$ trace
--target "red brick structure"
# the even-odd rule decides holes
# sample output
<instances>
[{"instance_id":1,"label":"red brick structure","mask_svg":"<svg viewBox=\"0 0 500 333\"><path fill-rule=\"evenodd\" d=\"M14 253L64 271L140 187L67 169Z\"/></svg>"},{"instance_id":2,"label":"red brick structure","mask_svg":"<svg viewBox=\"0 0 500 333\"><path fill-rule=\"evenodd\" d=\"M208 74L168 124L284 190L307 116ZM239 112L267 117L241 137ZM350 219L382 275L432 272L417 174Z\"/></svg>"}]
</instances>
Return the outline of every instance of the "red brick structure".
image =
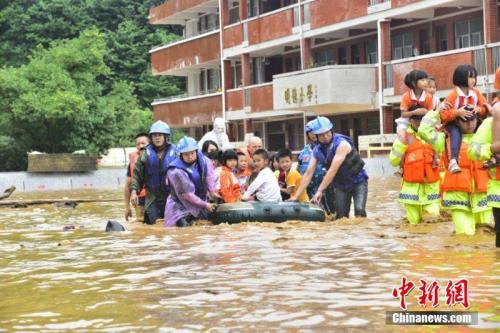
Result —
<instances>
[{"instance_id":1,"label":"red brick structure","mask_svg":"<svg viewBox=\"0 0 500 333\"><path fill-rule=\"evenodd\" d=\"M328 116L335 122L336 131L354 136L362 135L395 132L394 119L399 116L399 101L406 88L402 80L411 69L421 68L436 78L438 89L437 95L443 99L452 87L451 79L454 68L461 63L472 63L479 72L478 87L485 94L492 93L492 73L500 64L499 7L496 0L469 1L457 0L248 0L169 0L159 6L151 8L149 18L151 24L180 24L185 28L182 40L150 50L153 75L180 75L186 78L186 95L153 102L155 119L163 119L172 126L188 129L192 135L199 136L210 127L214 117L224 116L229 124L231 140L242 141L245 133L251 131L263 137L266 146L288 145L294 151L303 145L303 121L319 115Z\"/></svg>"}]
</instances>

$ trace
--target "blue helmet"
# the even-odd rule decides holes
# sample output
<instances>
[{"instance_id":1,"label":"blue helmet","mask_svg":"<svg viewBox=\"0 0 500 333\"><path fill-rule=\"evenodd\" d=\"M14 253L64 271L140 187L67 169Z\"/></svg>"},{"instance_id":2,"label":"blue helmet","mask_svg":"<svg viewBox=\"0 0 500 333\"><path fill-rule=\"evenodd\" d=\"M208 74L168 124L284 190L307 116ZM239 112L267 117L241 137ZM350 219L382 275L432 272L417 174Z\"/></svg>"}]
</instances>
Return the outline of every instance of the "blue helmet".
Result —
<instances>
[{"instance_id":1,"label":"blue helmet","mask_svg":"<svg viewBox=\"0 0 500 333\"><path fill-rule=\"evenodd\" d=\"M329 119L325 117L320 116L313 120L313 121L311 125L313 134L322 134L329 131L333 129L333 124Z\"/></svg>"},{"instance_id":2,"label":"blue helmet","mask_svg":"<svg viewBox=\"0 0 500 333\"><path fill-rule=\"evenodd\" d=\"M314 125L313 125L315 121L315 119L310 121L305 125L305 133L307 133L313 131Z\"/></svg>"},{"instance_id":3,"label":"blue helmet","mask_svg":"<svg viewBox=\"0 0 500 333\"><path fill-rule=\"evenodd\" d=\"M177 145L177 152L178 154L185 153L198 150L198 146L196 140L190 137L184 136L184 137L180 139Z\"/></svg>"},{"instance_id":4,"label":"blue helmet","mask_svg":"<svg viewBox=\"0 0 500 333\"><path fill-rule=\"evenodd\" d=\"M151 127L149 133L150 135L154 133L158 133L166 135L171 135L171 131L169 126L164 122L160 120L157 120Z\"/></svg>"}]
</instances>

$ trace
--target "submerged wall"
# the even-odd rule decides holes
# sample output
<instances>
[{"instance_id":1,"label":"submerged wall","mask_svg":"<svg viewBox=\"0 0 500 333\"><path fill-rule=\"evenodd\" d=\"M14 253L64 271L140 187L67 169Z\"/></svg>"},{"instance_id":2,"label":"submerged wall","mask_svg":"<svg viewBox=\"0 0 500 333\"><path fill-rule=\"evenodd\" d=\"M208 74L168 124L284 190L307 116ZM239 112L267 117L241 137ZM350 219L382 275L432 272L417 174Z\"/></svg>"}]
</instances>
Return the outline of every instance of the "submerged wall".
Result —
<instances>
[{"instance_id":1,"label":"submerged wall","mask_svg":"<svg viewBox=\"0 0 500 333\"><path fill-rule=\"evenodd\" d=\"M101 169L93 172L85 173L45 174L36 174L24 172L12 172L0 173L0 190L2 191L12 185L16 186L18 192L46 191L57 190L88 189L119 189L123 187L125 179L126 171L125 167L118 169ZM377 158L365 159L365 167L368 173L371 178L378 178L391 177L397 169L389 165L388 158L378 157Z\"/></svg>"}]
</instances>

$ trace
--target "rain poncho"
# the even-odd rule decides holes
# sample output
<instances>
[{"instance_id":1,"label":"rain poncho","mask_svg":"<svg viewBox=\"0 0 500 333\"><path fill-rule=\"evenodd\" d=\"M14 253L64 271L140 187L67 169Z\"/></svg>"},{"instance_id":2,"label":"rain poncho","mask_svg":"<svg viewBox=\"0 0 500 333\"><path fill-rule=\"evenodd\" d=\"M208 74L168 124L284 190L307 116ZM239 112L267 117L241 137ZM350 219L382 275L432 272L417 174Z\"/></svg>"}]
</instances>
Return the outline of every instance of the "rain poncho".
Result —
<instances>
[{"instance_id":1,"label":"rain poncho","mask_svg":"<svg viewBox=\"0 0 500 333\"><path fill-rule=\"evenodd\" d=\"M176 195L170 195L167 200L165 210L165 223L167 227L175 226L177 221L190 215L196 218L206 218L207 212L206 207L208 202L203 198L201 198L195 194L196 190L196 186L189 177L188 173L181 169L177 168L170 168L167 174L170 186ZM209 192L215 192L215 184L213 168L211 161L199 154L197 159L203 158L207 168L206 177L204 177L205 185Z\"/></svg>"},{"instance_id":2,"label":"rain poncho","mask_svg":"<svg viewBox=\"0 0 500 333\"><path fill-rule=\"evenodd\" d=\"M223 118L216 118L214 121L214 126L213 130L206 133L201 139L198 144L200 152L204 143L204 142L210 140L216 142L220 150L224 150L231 149L232 147L229 142L229 138L225 132L225 123Z\"/></svg>"}]
</instances>

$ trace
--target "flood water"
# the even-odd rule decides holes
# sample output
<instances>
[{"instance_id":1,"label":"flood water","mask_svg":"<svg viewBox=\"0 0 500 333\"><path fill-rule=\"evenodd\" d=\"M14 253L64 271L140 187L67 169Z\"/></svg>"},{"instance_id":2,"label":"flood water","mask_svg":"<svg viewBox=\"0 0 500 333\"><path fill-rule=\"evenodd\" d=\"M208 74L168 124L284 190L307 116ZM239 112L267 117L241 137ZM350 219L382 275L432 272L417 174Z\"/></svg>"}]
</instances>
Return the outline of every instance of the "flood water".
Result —
<instances>
[{"instance_id":1,"label":"flood water","mask_svg":"<svg viewBox=\"0 0 500 333\"><path fill-rule=\"evenodd\" d=\"M125 224L129 231L121 233L104 233L107 219L123 220L123 202L83 203L72 209L43 205L24 208L0 208L0 332L333 332L358 331L381 332L398 331L445 332L500 331L500 251L494 248L494 236L490 229L482 226L474 237L455 237L450 219L410 227L402 218L404 212L397 201L398 179L371 180L368 204L369 218L315 223L292 221L283 224L261 223L213 226L203 223L183 229L144 226L137 223ZM399 311L399 300L392 297L392 289L400 286L403 274L418 286L407 298L410 310L423 309L417 303L419 279L437 280L441 285L439 310L451 310L445 303L445 287L448 280L469 279L470 311L479 312L479 326L389 326L385 324L385 311ZM12 198L122 198L122 192L80 192L18 193ZM75 226L75 230L63 231L63 226ZM460 304L453 310L463 310ZM426 310L437 310L428 305Z\"/></svg>"}]
</instances>

